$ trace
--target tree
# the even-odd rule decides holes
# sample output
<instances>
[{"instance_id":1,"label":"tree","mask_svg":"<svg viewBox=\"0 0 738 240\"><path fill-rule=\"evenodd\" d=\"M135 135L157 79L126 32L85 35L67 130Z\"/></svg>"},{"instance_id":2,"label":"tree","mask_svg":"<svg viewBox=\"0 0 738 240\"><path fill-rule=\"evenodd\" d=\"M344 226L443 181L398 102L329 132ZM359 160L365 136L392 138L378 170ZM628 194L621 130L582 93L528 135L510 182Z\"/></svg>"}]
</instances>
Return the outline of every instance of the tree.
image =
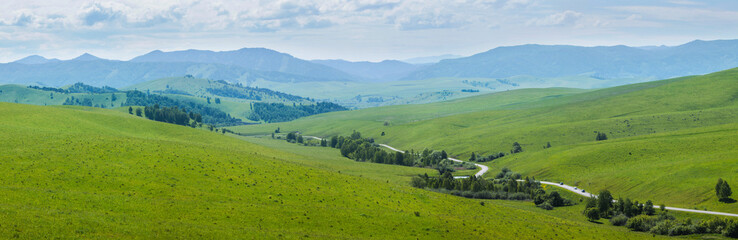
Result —
<instances>
[{"instance_id":1,"label":"tree","mask_svg":"<svg viewBox=\"0 0 738 240\"><path fill-rule=\"evenodd\" d=\"M132 116L133 112L133 108L129 106L129 110L128 108L129 114L131 114Z\"/></svg>"},{"instance_id":2,"label":"tree","mask_svg":"<svg viewBox=\"0 0 738 240\"><path fill-rule=\"evenodd\" d=\"M476 156L474 152L472 152L471 156L469 160L469 161L474 162L476 161Z\"/></svg>"},{"instance_id":3,"label":"tree","mask_svg":"<svg viewBox=\"0 0 738 240\"><path fill-rule=\"evenodd\" d=\"M215 102L216 104L220 104L221 102L220 98L215 98Z\"/></svg>"},{"instance_id":4,"label":"tree","mask_svg":"<svg viewBox=\"0 0 738 240\"><path fill-rule=\"evenodd\" d=\"M550 148L551 146L550 142L547 142L547 144L545 148Z\"/></svg>"},{"instance_id":5,"label":"tree","mask_svg":"<svg viewBox=\"0 0 738 240\"><path fill-rule=\"evenodd\" d=\"M654 206L652 201L648 199L644 206L644 210L643 212L647 215L653 215L655 212Z\"/></svg>"},{"instance_id":6,"label":"tree","mask_svg":"<svg viewBox=\"0 0 738 240\"><path fill-rule=\"evenodd\" d=\"M117 100L117 96L113 93L111 96L111 101L114 102Z\"/></svg>"},{"instance_id":7,"label":"tree","mask_svg":"<svg viewBox=\"0 0 738 240\"><path fill-rule=\"evenodd\" d=\"M602 132L598 132L596 137L596 141L598 141L607 140L608 139L606 134Z\"/></svg>"},{"instance_id":8,"label":"tree","mask_svg":"<svg viewBox=\"0 0 738 240\"><path fill-rule=\"evenodd\" d=\"M136 108L135 113L136 111L136 116L142 117L140 116L142 116L142 112L141 108Z\"/></svg>"},{"instance_id":9,"label":"tree","mask_svg":"<svg viewBox=\"0 0 738 240\"><path fill-rule=\"evenodd\" d=\"M381 132L381 136L385 136L385 132Z\"/></svg>"},{"instance_id":10,"label":"tree","mask_svg":"<svg viewBox=\"0 0 738 240\"><path fill-rule=\"evenodd\" d=\"M443 159L447 159L448 157L447 152L446 154L445 150L442 150L441 154L441 158Z\"/></svg>"},{"instance_id":11,"label":"tree","mask_svg":"<svg viewBox=\"0 0 738 240\"><path fill-rule=\"evenodd\" d=\"M727 199L732 195L732 191L728 183L720 178L719 178L715 188L716 192L716 194L720 200Z\"/></svg>"},{"instance_id":12,"label":"tree","mask_svg":"<svg viewBox=\"0 0 738 240\"><path fill-rule=\"evenodd\" d=\"M298 135L297 140L298 143L303 143L304 142L304 138L300 135Z\"/></svg>"},{"instance_id":13,"label":"tree","mask_svg":"<svg viewBox=\"0 0 738 240\"><path fill-rule=\"evenodd\" d=\"M587 217L588 221L594 222L600 219L600 214L597 208L588 208L584 211L584 215Z\"/></svg>"},{"instance_id":14,"label":"tree","mask_svg":"<svg viewBox=\"0 0 738 240\"><path fill-rule=\"evenodd\" d=\"M613 197L612 197L611 193L607 190L602 190L598 195L598 201L597 208L602 217L609 217L610 210L612 206Z\"/></svg>"},{"instance_id":15,"label":"tree","mask_svg":"<svg viewBox=\"0 0 738 240\"><path fill-rule=\"evenodd\" d=\"M512 153L518 153L523 151L522 148L518 142L514 142L513 145Z\"/></svg>"},{"instance_id":16,"label":"tree","mask_svg":"<svg viewBox=\"0 0 738 240\"><path fill-rule=\"evenodd\" d=\"M280 133L280 128L278 127L275 131L274 133Z\"/></svg>"}]
</instances>

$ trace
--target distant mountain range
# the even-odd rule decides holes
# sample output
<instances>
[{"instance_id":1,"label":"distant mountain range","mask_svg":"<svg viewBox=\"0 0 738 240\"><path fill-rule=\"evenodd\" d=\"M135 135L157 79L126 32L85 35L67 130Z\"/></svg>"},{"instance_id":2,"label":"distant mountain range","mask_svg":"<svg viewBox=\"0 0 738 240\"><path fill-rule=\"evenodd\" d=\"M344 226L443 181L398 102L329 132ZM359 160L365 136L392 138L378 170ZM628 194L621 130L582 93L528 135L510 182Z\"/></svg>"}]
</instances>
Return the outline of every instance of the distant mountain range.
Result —
<instances>
[{"instance_id":1,"label":"distant mountain range","mask_svg":"<svg viewBox=\"0 0 738 240\"><path fill-rule=\"evenodd\" d=\"M351 62L343 60L313 60L312 62L328 66L359 77L372 81L391 81L399 79L420 68L420 66L394 60L387 60L379 62L368 62L364 61L360 62Z\"/></svg>"},{"instance_id":2,"label":"distant mountain range","mask_svg":"<svg viewBox=\"0 0 738 240\"><path fill-rule=\"evenodd\" d=\"M244 48L239 50L218 52L201 50L191 50L168 52L154 51L127 61L105 60L86 53L72 60L47 59L36 55L27 57L11 63L0 64L0 84L10 83L28 85L62 86L78 82L99 86L123 87L154 79L191 75L195 77L245 83L263 80L282 83L344 81L363 82L375 82L399 80L420 80L434 78L507 78L521 76L541 79L574 76L584 76L588 78L608 80L606 85L618 85L617 79L660 79L688 75L703 74L738 67L738 40L701 41L697 40L680 46L634 47L623 46L587 47L560 45L526 45L507 47L500 47L468 57L454 58L459 56L448 55L406 60L412 63L392 60L377 62L352 62L341 60L303 60L284 53L262 48ZM444 58L435 64L411 64L437 61ZM577 87L575 83L566 83L567 87Z\"/></svg>"},{"instance_id":3,"label":"distant mountain range","mask_svg":"<svg viewBox=\"0 0 738 240\"><path fill-rule=\"evenodd\" d=\"M500 47L468 57L444 60L438 63L424 67L403 77L407 80L415 80L442 77L481 78L503 78L515 76L554 77L585 75L605 79L654 77L659 79L690 75L703 74L738 67L738 40L697 41L674 47L647 47L643 48L626 46L588 47L557 45L525 45L509 47Z\"/></svg>"}]
</instances>

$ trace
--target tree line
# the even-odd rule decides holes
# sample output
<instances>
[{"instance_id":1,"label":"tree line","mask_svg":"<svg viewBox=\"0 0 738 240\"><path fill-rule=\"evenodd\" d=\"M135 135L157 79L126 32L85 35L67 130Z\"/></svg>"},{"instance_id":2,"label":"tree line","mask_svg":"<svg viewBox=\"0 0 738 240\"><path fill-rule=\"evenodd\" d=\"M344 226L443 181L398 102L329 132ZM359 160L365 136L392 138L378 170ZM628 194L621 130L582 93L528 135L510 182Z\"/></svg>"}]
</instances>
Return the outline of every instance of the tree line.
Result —
<instances>
[{"instance_id":1,"label":"tree line","mask_svg":"<svg viewBox=\"0 0 738 240\"><path fill-rule=\"evenodd\" d=\"M305 100L309 101L313 101L308 98L304 98L299 96L289 94L264 88L252 87L243 86L241 83L231 84L225 81L221 80L214 81L226 85L220 88L210 88L206 89L209 93L220 96L225 97L239 98L241 99L260 100L266 96L270 96L275 98L279 98L297 102Z\"/></svg>"},{"instance_id":2,"label":"tree line","mask_svg":"<svg viewBox=\"0 0 738 240\"><path fill-rule=\"evenodd\" d=\"M189 112L193 112L201 115L202 123L225 126L240 125L242 122L219 109L211 107L192 101L177 100L164 96L152 94L149 94L134 90L126 92L127 100L121 106L148 106L153 107L156 103L160 108L167 107L169 108L176 107L181 110L185 110Z\"/></svg>"},{"instance_id":3,"label":"tree line","mask_svg":"<svg viewBox=\"0 0 738 240\"><path fill-rule=\"evenodd\" d=\"M180 109L176 106L172 107L160 107L157 103L152 106L145 106L143 111L146 118L157 121L176 124L186 126L194 126L198 123L198 120L202 121L202 118L200 114L191 112L188 114L185 109ZM129 107L129 113L131 112Z\"/></svg>"},{"instance_id":4,"label":"tree line","mask_svg":"<svg viewBox=\"0 0 738 240\"><path fill-rule=\"evenodd\" d=\"M291 106L280 103L270 103L256 102L251 105L252 111L248 118L249 119L255 121L262 121L271 123L276 122L281 122L290 121L298 118L322 113L347 110L347 108L331 102L324 102L308 105L298 105L294 104Z\"/></svg>"},{"instance_id":5,"label":"tree line","mask_svg":"<svg viewBox=\"0 0 738 240\"><path fill-rule=\"evenodd\" d=\"M28 88L40 90L45 91L49 91L68 94L69 93L115 93L120 91L116 89L108 86L96 87L84 84L84 83L79 82L72 85L66 89L49 87L28 86Z\"/></svg>"},{"instance_id":6,"label":"tree line","mask_svg":"<svg viewBox=\"0 0 738 240\"><path fill-rule=\"evenodd\" d=\"M519 181L522 175L514 173L507 168L503 168L493 179L486 179L481 177L471 176L467 178L455 179L448 171L439 177L430 177L426 174L413 177L411 183L412 187L427 189L464 197L468 198L487 199L528 200L533 200L534 204L539 207L545 209L550 210L556 207L573 205L574 204L571 200L561 197L559 193L555 191L548 193L541 187L540 183L533 178L526 177L523 181Z\"/></svg>"},{"instance_id":7,"label":"tree line","mask_svg":"<svg viewBox=\"0 0 738 240\"><path fill-rule=\"evenodd\" d=\"M602 218L609 219L610 223L615 226L624 226L633 231L648 232L654 234L674 236L696 234L722 234L727 237L738 238L738 221L733 219L719 218L713 218L704 220L678 219L668 213L664 205L659 206L660 211L657 213L651 200L641 203L632 200L628 198L624 199L620 198L615 202L611 193L607 190L603 190L595 197L589 198L585 206L585 210L582 212L589 221L596 221Z\"/></svg>"}]
</instances>

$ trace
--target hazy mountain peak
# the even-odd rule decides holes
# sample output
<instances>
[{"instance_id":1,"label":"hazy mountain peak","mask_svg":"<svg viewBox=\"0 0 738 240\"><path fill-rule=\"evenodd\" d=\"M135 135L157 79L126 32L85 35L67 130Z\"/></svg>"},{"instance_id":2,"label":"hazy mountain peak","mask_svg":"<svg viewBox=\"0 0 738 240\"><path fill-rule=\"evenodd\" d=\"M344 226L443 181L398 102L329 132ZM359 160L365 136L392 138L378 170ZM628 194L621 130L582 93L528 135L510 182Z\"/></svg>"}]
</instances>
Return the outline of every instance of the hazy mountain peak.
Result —
<instances>
[{"instance_id":1,"label":"hazy mountain peak","mask_svg":"<svg viewBox=\"0 0 738 240\"><path fill-rule=\"evenodd\" d=\"M88 53L85 53L71 60L74 61L89 61L102 60L102 59L93 55Z\"/></svg>"},{"instance_id":2,"label":"hazy mountain peak","mask_svg":"<svg viewBox=\"0 0 738 240\"><path fill-rule=\"evenodd\" d=\"M27 64L42 64L50 62L58 61L58 59L48 59L42 56L36 55L32 55L21 59L14 61L14 63Z\"/></svg>"}]
</instances>

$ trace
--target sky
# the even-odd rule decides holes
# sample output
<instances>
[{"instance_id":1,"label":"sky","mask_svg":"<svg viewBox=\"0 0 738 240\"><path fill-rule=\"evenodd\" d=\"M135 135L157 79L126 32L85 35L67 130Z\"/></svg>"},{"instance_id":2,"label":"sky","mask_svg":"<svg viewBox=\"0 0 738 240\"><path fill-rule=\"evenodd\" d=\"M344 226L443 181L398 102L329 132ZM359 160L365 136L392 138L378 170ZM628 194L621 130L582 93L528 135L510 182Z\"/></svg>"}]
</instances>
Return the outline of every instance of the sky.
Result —
<instances>
[{"instance_id":1,"label":"sky","mask_svg":"<svg viewBox=\"0 0 738 240\"><path fill-rule=\"evenodd\" d=\"M560 44L590 46L627 45L631 46L678 45L694 40L738 39L738 0L715 1L665 0L654 1L570 0L566 1L554 0L331 0L314 1L294 0L159 0L155 1L131 0L108 1L90 0L51 1L45 0L3 0L4 7L0 10L0 62L10 62L33 54L49 58L70 59L87 52L102 58L124 60L156 50L167 51L193 49L221 51L252 47L262 47L284 52L303 59L344 59L354 61L375 61L451 54L467 56L501 46L528 44Z\"/></svg>"}]
</instances>

